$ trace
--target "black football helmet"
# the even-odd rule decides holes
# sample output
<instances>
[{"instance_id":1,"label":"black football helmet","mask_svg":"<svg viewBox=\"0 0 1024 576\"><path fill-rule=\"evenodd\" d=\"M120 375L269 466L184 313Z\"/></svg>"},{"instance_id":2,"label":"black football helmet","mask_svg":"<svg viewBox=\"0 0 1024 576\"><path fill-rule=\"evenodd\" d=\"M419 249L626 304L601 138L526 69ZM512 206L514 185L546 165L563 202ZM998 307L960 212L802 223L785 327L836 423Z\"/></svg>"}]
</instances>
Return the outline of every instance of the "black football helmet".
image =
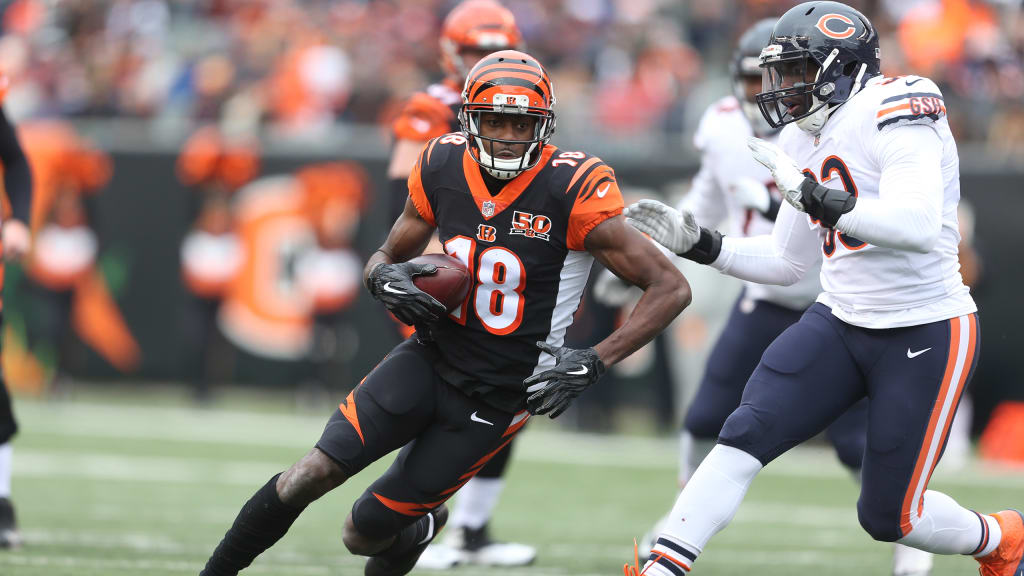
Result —
<instances>
[{"instance_id":1,"label":"black football helmet","mask_svg":"<svg viewBox=\"0 0 1024 576\"><path fill-rule=\"evenodd\" d=\"M746 30L739 38L730 63L730 74L734 94L737 99L744 114L757 134L762 135L771 133L777 129L768 125L758 106L756 101L749 97L744 83L753 77L760 81L762 77L760 54L764 47L768 45L777 18L767 18L758 21Z\"/></svg>"},{"instance_id":2,"label":"black football helmet","mask_svg":"<svg viewBox=\"0 0 1024 576\"><path fill-rule=\"evenodd\" d=\"M805 131L816 134L839 105L847 101L863 86L867 79L880 73L879 41L875 29L866 17L858 11L842 3L829 1L816 1L799 4L780 17L771 34L770 42L761 53L761 66L763 70L763 91L757 95L757 102L767 122L775 128L795 121Z\"/></svg>"}]
</instances>

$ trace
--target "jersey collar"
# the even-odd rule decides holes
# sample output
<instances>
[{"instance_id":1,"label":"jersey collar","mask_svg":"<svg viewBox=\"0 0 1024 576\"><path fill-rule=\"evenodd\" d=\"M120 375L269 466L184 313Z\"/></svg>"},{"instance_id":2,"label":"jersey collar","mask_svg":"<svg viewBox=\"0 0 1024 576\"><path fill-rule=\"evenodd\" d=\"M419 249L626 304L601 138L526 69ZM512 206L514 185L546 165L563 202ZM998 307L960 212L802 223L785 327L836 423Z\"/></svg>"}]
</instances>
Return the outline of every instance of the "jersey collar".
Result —
<instances>
[{"instance_id":1,"label":"jersey collar","mask_svg":"<svg viewBox=\"0 0 1024 576\"><path fill-rule=\"evenodd\" d=\"M485 221L491 219L513 203L532 182L537 175L547 164L556 149L553 145L544 145L541 158L535 166L512 179L505 185L497 195L492 196L488 190L481 173L481 167L473 158L468 149L464 150L463 161L464 175L474 200ZM493 204L493 209L486 211L491 212L488 216L484 209L484 202L489 202Z\"/></svg>"}]
</instances>

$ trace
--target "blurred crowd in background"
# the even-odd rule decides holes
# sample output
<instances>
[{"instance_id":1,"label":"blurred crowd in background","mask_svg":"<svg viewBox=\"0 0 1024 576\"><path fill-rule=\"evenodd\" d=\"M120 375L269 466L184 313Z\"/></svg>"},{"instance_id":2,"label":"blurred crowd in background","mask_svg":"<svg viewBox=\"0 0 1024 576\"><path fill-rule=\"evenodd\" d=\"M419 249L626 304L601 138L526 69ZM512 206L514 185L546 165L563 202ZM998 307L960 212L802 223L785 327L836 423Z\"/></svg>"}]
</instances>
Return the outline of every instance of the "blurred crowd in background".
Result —
<instances>
[{"instance_id":1,"label":"blurred crowd in background","mask_svg":"<svg viewBox=\"0 0 1024 576\"><path fill-rule=\"evenodd\" d=\"M4 370L15 389L58 390L75 379L191 382L197 399L210 400L218 383L256 383L311 391L312 400L350 388L406 331L361 289L361 267L389 229L386 175L391 124L408 97L441 79L440 26L458 0L0 0L0 94L5 112L16 121L35 177L31 225L36 245L23 267L9 266L5 276ZM727 66L737 37L754 21L781 14L795 3L775 0L501 0L514 14L528 50L550 69L557 92L558 145L620 143L614 154L599 153L614 166L630 198L679 195L697 160L689 138L706 106L731 91ZM980 252L1020 242L1012 218L1024 148L1024 29L1020 0L849 0L869 16L880 32L883 70L888 75L915 73L933 78L943 90L958 143L976 148L964 166L964 193L977 207ZM665 336L621 364L562 421L589 429L608 429L626 388L634 406L654 411L660 428L672 428L682 409L680 382L695 381L738 284L717 275L687 270L692 283L717 298L700 297ZM976 381L990 390L985 411L1016 392L1018 326L1004 305L983 318L993 337ZM586 299L568 339L589 346L611 331L624 312ZM973 293L1000 303L1018 301L1019 268L989 259ZM162 141L145 128L140 139L122 141L116 129L99 138L92 129L124 122L145 127L173 126L176 136ZM380 137L358 155L365 141L337 127L366 126ZM642 138L661 152L660 161L633 144Z\"/></svg>"},{"instance_id":2,"label":"blurred crowd in background","mask_svg":"<svg viewBox=\"0 0 1024 576\"><path fill-rule=\"evenodd\" d=\"M45 116L123 117L201 122L230 117L236 126L312 134L338 123L385 124L402 100L441 76L437 41L440 24L455 0L16 0L3 3L0 67L12 81L7 103L18 117ZM793 3L776 0L506 0L522 30L528 50L552 70L560 102L560 130L593 129L620 137L635 133L688 133L713 95L701 87L725 82L728 57L735 39L752 21L784 12ZM854 0L849 2L866 13L880 31L884 71L892 75L912 72L934 78L954 111L949 117L961 141L989 142L992 150L1024 149L1024 24L1018 0Z\"/></svg>"}]
</instances>

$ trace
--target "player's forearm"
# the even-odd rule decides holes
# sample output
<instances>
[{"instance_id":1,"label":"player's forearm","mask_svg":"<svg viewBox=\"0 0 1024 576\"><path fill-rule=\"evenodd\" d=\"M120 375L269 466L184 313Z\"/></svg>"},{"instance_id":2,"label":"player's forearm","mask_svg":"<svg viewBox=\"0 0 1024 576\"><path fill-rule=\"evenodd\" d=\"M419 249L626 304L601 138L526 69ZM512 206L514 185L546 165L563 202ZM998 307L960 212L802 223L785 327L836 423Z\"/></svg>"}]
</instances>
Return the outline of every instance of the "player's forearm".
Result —
<instances>
[{"instance_id":1,"label":"player's forearm","mask_svg":"<svg viewBox=\"0 0 1024 576\"><path fill-rule=\"evenodd\" d=\"M718 258L710 265L723 273L740 279L763 284L790 285L798 282L818 257L820 248L816 241L818 236L809 228L805 217L787 204L780 209L779 217L771 235L743 238L727 237L723 238L721 251Z\"/></svg>"},{"instance_id":2,"label":"player's forearm","mask_svg":"<svg viewBox=\"0 0 1024 576\"><path fill-rule=\"evenodd\" d=\"M624 324L594 347L605 366L609 366L618 362L627 357L650 341L667 327L671 322L691 302L691 292L689 284L679 275L672 275L681 281L675 281L668 274L664 279L650 284Z\"/></svg>"},{"instance_id":3,"label":"player's forearm","mask_svg":"<svg viewBox=\"0 0 1024 576\"><path fill-rule=\"evenodd\" d=\"M841 217L837 223L836 229L873 245L922 253L927 253L933 249L941 231L941 218L939 212L914 201L902 200L863 199L859 200L855 209Z\"/></svg>"},{"instance_id":4,"label":"player's forearm","mask_svg":"<svg viewBox=\"0 0 1024 576\"><path fill-rule=\"evenodd\" d=\"M792 260L775 251L769 236L758 236L745 238L723 237L722 250L718 258L710 265L723 273L744 280L762 284L769 284L787 286L795 283L801 279L805 270Z\"/></svg>"}]
</instances>

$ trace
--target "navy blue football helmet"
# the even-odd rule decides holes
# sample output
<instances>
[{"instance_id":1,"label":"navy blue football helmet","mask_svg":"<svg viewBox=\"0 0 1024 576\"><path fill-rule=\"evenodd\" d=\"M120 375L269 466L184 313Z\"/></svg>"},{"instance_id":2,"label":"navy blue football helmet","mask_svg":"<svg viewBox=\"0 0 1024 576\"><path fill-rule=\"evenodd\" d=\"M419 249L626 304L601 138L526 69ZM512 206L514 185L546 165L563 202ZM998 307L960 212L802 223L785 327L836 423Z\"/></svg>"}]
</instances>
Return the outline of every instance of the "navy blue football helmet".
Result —
<instances>
[{"instance_id":1,"label":"navy blue football helmet","mask_svg":"<svg viewBox=\"0 0 1024 576\"><path fill-rule=\"evenodd\" d=\"M753 94L749 92L747 86L749 82L761 82L762 76L760 54L764 47L768 45L777 18L767 18L758 21L747 29L739 38L730 63L730 75L734 95L737 99L744 114L750 123L755 133L765 135L778 130L768 125L759 108Z\"/></svg>"},{"instance_id":2,"label":"navy blue football helmet","mask_svg":"<svg viewBox=\"0 0 1024 576\"><path fill-rule=\"evenodd\" d=\"M875 29L866 17L858 11L842 3L829 1L815 1L800 4L786 12L775 25L769 43L760 54L763 73L763 90L756 98L762 113L771 126L779 127L794 121L807 132L818 133L831 113L855 94L869 78L880 74L879 40Z\"/></svg>"}]
</instances>

